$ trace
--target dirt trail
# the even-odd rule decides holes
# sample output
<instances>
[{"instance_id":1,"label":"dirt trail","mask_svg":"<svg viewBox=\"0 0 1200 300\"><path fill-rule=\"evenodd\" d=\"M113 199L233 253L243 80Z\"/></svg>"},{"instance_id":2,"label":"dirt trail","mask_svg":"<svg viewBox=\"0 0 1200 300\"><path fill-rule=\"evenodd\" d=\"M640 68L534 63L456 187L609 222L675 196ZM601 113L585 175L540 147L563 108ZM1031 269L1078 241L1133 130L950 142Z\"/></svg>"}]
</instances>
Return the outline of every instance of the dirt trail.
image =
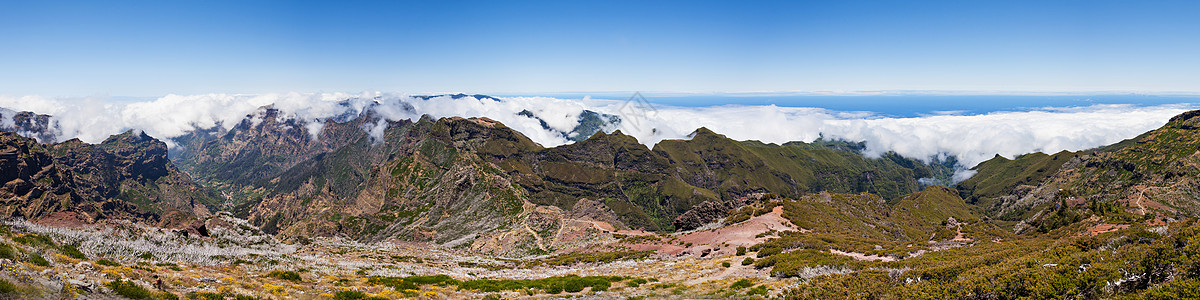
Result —
<instances>
[{"instance_id":1,"label":"dirt trail","mask_svg":"<svg viewBox=\"0 0 1200 300\"><path fill-rule=\"evenodd\" d=\"M970 242L974 239L966 238L964 233L962 231L962 223L958 223L960 224L957 224L956 235L955 237L951 239L951 241L964 242Z\"/></svg>"},{"instance_id":2,"label":"dirt trail","mask_svg":"<svg viewBox=\"0 0 1200 300\"><path fill-rule=\"evenodd\" d=\"M569 221L590 223L594 228L603 232L612 232L616 230L615 226L612 225L606 222L601 221L578 219L574 219L564 218L563 221Z\"/></svg>"},{"instance_id":3,"label":"dirt trail","mask_svg":"<svg viewBox=\"0 0 1200 300\"><path fill-rule=\"evenodd\" d=\"M771 236L759 236L770 231L784 232L789 231L798 231L797 227L782 216L783 206L777 206L769 213L754 217L742 222L719 228L678 235L681 241L692 244L693 252L712 250L721 254L733 254L736 246L750 246L763 242Z\"/></svg>"},{"instance_id":4,"label":"dirt trail","mask_svg":"<svg viewBox=\"0 0 1200 300\"><path fill-rule=\"evenodd\" d=\"M1153 200L1145 199L1144 194L1147 190L1158 189L1167 189L1169 193L1172 189L1178 192L1178 186L1185 183L1188 179L1177 181L1168 186L1141 186L1137 187L1138 191L1138 196L1134 204L1139 208L1140 213L1144 216L1147 212L1146 207L1147 204L1153 208L1162 210L1171 211L1171 209L1163 204ZM1143 200L1149 201L1146 205L1143 204Z\"/></svg>"},{"instance_id":5,"label":"dirt trail","mask_svg":"<svg viewBox=\"0 0 1200 300\"><path fill-rule=\"evenodd\" d=\"M846 256L862 261L876 261L891 262L896 260L896 258L888 256L872 255L867 255L862 253L841 251L836 249L829 249L830 253L838 255Z\"/></svg>"},{"instance_id":6,"label":"dirt trail","mask_svg":"<svg viewBox=\"0 0 1200 300\"><path fill-rule=\"evenodd\" d=\"M535 238L537 246L538 246L540 250L544 251L548 251L544 244L544 241L542 237L527 224L526 224L522 227Z\"/></svg>"},{"instance_id":7,"label":"dirt trail","mask_svg":"<svg viewBox=\"0 0 1200 300\"><path fill-rule=\"evenodd\" d=\"M1132 225L1126 224L1112 224L1105 223L1101 224L1098 224L1090 228L1081 235L1095 236L1100 234L1119 230L1128 228Z\"/></svg>"},{"instance_id":8,"label":"dirt trail","mask_svg":"<svg viewBox=\"0 0 1200 300\"><path fill-rule=\"evenodd\" d=\"M1146 213L1145 207L1141 204L1142 199L1144 194L1144 189L1143 189L1139 191L1139 195L1136 204L1139 208L1142 215L1145 215Z\"/></svg>"}]
</instances>

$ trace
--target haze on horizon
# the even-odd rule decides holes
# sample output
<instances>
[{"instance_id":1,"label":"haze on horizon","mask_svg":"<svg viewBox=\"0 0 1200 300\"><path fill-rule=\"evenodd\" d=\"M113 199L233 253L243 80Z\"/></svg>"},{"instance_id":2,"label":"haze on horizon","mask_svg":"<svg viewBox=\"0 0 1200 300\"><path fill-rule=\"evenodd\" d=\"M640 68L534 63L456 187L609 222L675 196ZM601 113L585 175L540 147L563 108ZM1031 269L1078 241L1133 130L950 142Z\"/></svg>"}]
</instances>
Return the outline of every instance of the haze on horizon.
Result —
<instances>
[{"instance_id":1,"label":"haze on horizon","mask_svg":"<svg viewBox=\"0 0 1200 300\"><path fill-rule=\"evenodd\" d=\"M753 5L730 2L433 2L393 2L317 3L222 1L186 2L58 2L8 2L0 13L0 95L62 97L97 96L159 97L169 94L394 91L414 94L452 92L537 95L566 92L746 93L761 92L852 94L862 91L905 91L989 94L1036 93L1101 93L1200 94L1200 18L1200 3L1184 1L1029 1L988 3L948 1L917 2L766 2Z\"/></svg>"}]
</instances>

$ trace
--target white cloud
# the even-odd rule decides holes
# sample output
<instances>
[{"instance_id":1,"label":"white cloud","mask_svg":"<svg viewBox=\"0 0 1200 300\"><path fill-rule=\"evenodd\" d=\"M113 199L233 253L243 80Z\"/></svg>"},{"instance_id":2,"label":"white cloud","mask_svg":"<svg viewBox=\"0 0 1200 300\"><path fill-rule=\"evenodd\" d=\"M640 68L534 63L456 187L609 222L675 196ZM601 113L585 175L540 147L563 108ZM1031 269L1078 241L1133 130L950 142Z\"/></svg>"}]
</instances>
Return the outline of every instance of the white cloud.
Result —
<instances>
[{"instance_id":1,"label":"white cloud","mask_svg":"<svg viewBox=\"0 0 1200 300\"><path fill-rule=\"evenodd\" d=\"M651 145L665 139L682 139L695 128L704 127L738 140L758 140L770 143L784 143L790 141L810 142L820 137L853 141L866 141L866 155L876 157L890 150L910 158L927 159L940 155L954 155L967 166L973 166L998 154L1008 157L1034 152L1055 152L1063 150L1082 150L1115 143L1161 126L1171 117L1190 109L1191 105L1178 104L1144 107L1125 105L1098 105L1082 107L1046 108L1029 111L996 112L979 115L935 115L906 118L881 117L853 112L848 113L821 109L767 106L657 107L655 114L642 120L649 126L622 126L622 130ZM598 106L597 111L617 113L616 105Z\"/></svg>"},{"instance_id":2,"label":"white cloud","mask_svg":"<svg viewBox=\"0 0 1200 300\"><path fill-rule=\"evenodd\" d=\"M417 119L423 114L439 117L487 117L499 121L547 147L570 143L559 132L571 132L584 109L621 116L626 120L618 128L649 146L665 139L684 139L697 128L705 127L734 139L781 143L792 141L810 142L820 137L866 142L868 156L877 156L890 150L910 158L924 159L952 154L969 167L999 154L1008 157L1033 152L1056 152L1062 150L1080 150L1111 144L1161 126L1171 117L1189 109L1190 105L1167 105L1144 107L1125 105L1102 105L965 115L960 112L937 112L919 117L903 118L880 117L868 112L848 112L811 108L767 106L657 107L653 110L621 111L624 101L595 99L572 100L540 97L512 97L499 100L444 96L423 100L399 94L369 93L356 94L334 93L316 94L282 93L255 95L214 94L194 95L170 95L151 101L118 104L96 99L50 99L36 96L14 97L0 96L0 107L51 114L61 130L61 139L78 138L95 144L112 135L134 127L162 140L182 135L192 130L220 126L231 128L263 106L270 105L284 112L283 116L310 121L303 126L315 137L320 132L324 119L342 116L357 116L368 110L387 120ZM363 127L374 138L381 138L386 121ZM547 130L535 119L516 114L528 109L555 131Z\"/></svg>"}]
</instances>

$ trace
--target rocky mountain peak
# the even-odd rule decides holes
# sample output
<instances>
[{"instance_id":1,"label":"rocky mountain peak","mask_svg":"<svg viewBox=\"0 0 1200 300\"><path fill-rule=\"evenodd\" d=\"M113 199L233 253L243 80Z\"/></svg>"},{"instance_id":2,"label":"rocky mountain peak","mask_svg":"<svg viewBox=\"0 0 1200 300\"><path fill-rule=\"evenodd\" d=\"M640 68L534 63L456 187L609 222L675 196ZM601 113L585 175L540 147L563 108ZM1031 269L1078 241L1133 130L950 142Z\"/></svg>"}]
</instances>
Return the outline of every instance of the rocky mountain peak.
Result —
<instances>
[{"instance_id":1,"label":"rocky mountain peak","mask_svg":"<svg viewBox=\"0 0 1200 300\"><path fill-rule=\"evenodd\" d=\"M1200 128L1200 117L1200 110L1192 110L1173 117L1169 120L1168 125L1176 128L1185 129L1195 129Z\"/></svg>"},{"instance_id":2,"label":"rocky mountain peak","mask_svg":"<svg viewBox=\"0 0 1200 300\"><path fill-rule=\"evenodd\" d=\"M124 176L137 177L153 180L168 175L168 169L171 164L168 158L167 147L165 143L147 135L141 131L130 130L118 135L111 136L98 146L110 155Z\"/></svg>"},{"instance_id":3,"label":"rocky mountain peak","mask_svg":"<svg viewBox=\"0 0 1200 300\"><path fill-rule=\"evenodd\" d=\"M33 138L42 143L51 143L57 141L57 133L49 115L39 114L27 111L18 112L0 107L0 131L17 133L22 136Z\"/></svg>"},{"instance_id":4,"label":"rocky mountain peak","mask_svg":"<svg viewBox=\"0 0 1200 300\"><path fill-rule=\"evenodd\" d=\"M705 127L700 127L688 135L692 140L697 141L727 140L728 138L724 135L716 133L709 129Z\"/></svg>"}]
</instances>

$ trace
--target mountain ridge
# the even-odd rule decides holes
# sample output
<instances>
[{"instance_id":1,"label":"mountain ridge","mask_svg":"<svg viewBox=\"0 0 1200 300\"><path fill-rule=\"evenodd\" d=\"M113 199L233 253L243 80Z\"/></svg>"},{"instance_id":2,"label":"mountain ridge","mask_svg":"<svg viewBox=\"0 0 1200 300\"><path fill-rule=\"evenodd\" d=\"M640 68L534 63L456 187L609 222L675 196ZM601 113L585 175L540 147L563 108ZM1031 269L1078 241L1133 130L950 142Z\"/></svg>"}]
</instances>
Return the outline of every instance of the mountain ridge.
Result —
<instances>
[{"instance_id":1,"label":"mountain ridge","mask_svg":"<svg viewBox=\"0 0 1200 300\"><path fill-rule=\"evenodd\" d=\"M108 138L105 142L93 145L75 139L59 143L43 144L10 132L0 133L4 153L1 164L4 168L3 204L3 215L31 219L43 218L55 213L65 212L76 221L90 223L109 218L127 218L170 227L186 225L187 220L205 217L210 213L208 208L217 200L202 187L193 183L187 175L175 169L167 158L166 144L139 132L130 131Z\"/></svg>"}]
</instances>

